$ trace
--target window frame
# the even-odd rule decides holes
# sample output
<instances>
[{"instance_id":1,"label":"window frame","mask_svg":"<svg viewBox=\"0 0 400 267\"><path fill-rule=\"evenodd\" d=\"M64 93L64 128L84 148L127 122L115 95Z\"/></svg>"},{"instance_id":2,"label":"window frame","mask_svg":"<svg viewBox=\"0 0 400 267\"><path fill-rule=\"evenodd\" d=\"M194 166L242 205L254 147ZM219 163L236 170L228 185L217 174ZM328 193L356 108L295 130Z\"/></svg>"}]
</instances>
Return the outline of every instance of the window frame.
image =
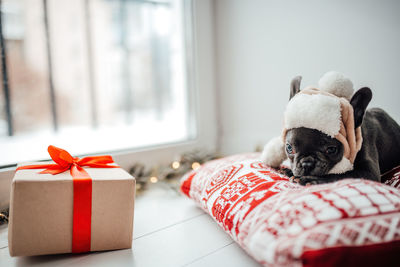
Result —
<instances>
[{"instance_id":1,"label":"window frame","mask_svg":"<svg viewBox=\"0 0 400 267\"><path fill-rule=\"evenodd\" d=\"M110 151L109 153L120 166L126 170L132 166L134 162L139 162L147 166L152 166L160 164L168 164L177 156L185 152L196 149L200 149L213 152L217 150L218 138L216 96L214 42L214 18L213 14L214 6L212 0L184 0L185 32L185 43L187 66L187 78L189 117L189 125L195 134L185 141L174 143L170 143L139 148L128 149L121 151ZM9 203L11 184L15 172L16 166L0 168L0 210L8 207Z\"/></svg>"}]
</instances>

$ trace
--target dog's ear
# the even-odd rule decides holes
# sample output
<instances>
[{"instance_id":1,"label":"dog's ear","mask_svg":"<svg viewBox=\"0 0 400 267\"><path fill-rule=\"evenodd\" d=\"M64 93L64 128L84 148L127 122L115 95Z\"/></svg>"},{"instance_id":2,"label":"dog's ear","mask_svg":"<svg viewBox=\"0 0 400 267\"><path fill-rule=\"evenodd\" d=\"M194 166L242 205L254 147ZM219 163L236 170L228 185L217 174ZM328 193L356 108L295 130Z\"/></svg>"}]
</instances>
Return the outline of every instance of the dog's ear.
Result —
<instances>
[{"instance_id":1,"label":"dog's ear","mask_svg":"<svg viewBox=\"0 0 400 267\"><path fill-rule=\"evenodd\" d=\"M296 94L300 91L300 85L302 78L301 76L297 76L293 78L291 82L290 89L290 96L289 100Z\"/></svg>"},{"instance_id":2,"label":"dog's ear","mask_svg":"<svg viewBox=\"0 0 400 267\"><path fill-rule=\"evenodd\" d=\"M354 120L355 128L359 127L362 123L363 118L367 107L372 98L372 92L369 87L364 87L360 89L359 89L353 96L350 101L351 106L352 105L354 112Z\"/></svg>"}]
</instances>

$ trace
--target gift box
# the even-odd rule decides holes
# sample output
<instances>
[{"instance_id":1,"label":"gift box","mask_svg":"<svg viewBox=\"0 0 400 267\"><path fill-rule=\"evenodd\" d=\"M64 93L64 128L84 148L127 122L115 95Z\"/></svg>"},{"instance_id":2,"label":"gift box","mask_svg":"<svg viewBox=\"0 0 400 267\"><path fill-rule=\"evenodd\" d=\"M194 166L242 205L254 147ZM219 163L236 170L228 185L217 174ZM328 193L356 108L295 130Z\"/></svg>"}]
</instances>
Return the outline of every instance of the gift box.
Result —
<instances>
[{"instance_id":1,"label":"gift box","mask_svg":"<svg viewBox=\"0 0 400 267\"><path fill-rule=\"evenodd\" d=\"M110 156L85 157L81 159L72 157L64 150L50 146L49 151L53 160L52 164L46 163L25 164L18 168L12 183L10 206L9 232L8 234L10 256L24 256L110 250L131 248L132 243L135 187L135 179L125 171L114 164Z\"/></svg>"}]
</instances>

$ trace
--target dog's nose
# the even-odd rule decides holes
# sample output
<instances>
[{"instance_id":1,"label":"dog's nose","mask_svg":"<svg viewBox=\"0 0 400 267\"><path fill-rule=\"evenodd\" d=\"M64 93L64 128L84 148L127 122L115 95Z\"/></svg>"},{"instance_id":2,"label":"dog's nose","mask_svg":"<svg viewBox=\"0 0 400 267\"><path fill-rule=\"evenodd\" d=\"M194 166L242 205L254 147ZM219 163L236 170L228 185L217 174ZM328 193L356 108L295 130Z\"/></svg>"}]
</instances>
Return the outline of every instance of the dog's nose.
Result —
<instances>
[{"instance_id":1,"label":"dog's nose","mask_svg":"<svg viewBox=\"0 0 400 267\"><path fill-rule=\"evenodd\" d=\"M309 172L313 169L314 169L315 165L315 161L311 159L304 159L301 163L302 169L303 167L304 173L305 175L310 173Z\"/></svg>"},{"instance_id":2,"label":"dog's nose","mask_svg":"<svg viewBox=\"0 0 400 267\"><path fill-rule=\"evenodd\" d=\"M314 167L315 163L312 161L305 161L301 163L301 166L304 168L310 169Z\"/></svg>"}]
</instances>

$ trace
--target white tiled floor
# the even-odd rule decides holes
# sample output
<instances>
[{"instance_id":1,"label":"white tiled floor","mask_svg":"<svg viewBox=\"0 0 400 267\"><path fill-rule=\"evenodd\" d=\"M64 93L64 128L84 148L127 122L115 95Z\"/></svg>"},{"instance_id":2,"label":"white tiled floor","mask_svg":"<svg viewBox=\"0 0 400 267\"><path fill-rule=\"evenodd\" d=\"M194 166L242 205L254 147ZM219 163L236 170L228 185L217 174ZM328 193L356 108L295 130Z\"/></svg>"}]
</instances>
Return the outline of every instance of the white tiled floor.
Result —
<instances>
[{"instance_id":1,"label":"white tiled floor","mask_svg":"<svg viewBox=\"0 0 400 267\"><path fill-rule=\"evenodd\" d=\"M157 184L137 198L135 205L134 239L132 249L106 252L97 252L78 255L60 255L11 258L8 253L7 240L7 226L0 226L0 266L67 266L71 265L84 266L136 266L141 267L188 266L192 267L209 266L228 266L233 267L238 266L260 266L251 258L206 214L191 201L177 193L164 184Z\"/></svg>"}]
</instances>

